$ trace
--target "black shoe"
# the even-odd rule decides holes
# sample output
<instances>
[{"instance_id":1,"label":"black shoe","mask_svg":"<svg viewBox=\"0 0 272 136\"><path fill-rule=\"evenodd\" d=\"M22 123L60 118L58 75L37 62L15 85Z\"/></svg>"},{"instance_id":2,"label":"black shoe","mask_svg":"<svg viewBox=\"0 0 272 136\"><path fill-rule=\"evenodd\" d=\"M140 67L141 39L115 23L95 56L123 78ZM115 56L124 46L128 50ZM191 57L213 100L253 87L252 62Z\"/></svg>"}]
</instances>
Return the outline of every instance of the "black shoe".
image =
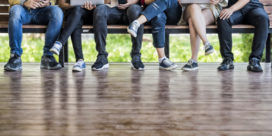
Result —
<instances>
[{"instance_id":1,"label":"black shoe","mask_svg":"<svg viewBox=\"0 0 272 136\"><path fill-rule=\"evenodd\" d=\"M230 70L234 69L234 67L232 59L228 58L227 58L225 59L224 59L220 66L218 68L219 71L223 71Z\"/></svg>"},{"instance_id":2,"label":"black shoe","mask_svg":"<svg viewBox=\"0 0 272 136\"><path fill-rule=\"evenodd\" d=\"M98 55L97 58L96 62L92 65L92 70L97 71L103 70L104 69L108 69L109 67L108 61L106 56L104 55Z\"/></svg>"},{"instance_id":3,"label":"black shoe","mask_svg":"<svg viewBox=\"0 0 272 136\"><path fill-rule=\"evenodd\" d=\"M22 70L22 64L21 57L19 55L15 54L11 54L11 56L8 62L4 67L4 70L7 71L18 71Z\"/></svg>"},{"instance_id":4,"label":"black shoe","mask_svg":"<svg viewBox=\"0 0 272 136\"><path fill-rule=\"evenodd\" d=\"M187 71L193 71L198 69L198 63L195 61L191 59L192 60L189 60L187 64L185 64L182 68L182 70Z\"/></svg>"},{"instance_id":5,"label":"black shoe","mask_svg":"<svg viewBox=\"0 0 272 136\"><path fill-rule=\"evenodd\" d=\"M263 70L260 64L260 60L256 58L252 58L251 60L250 58L249 64L247 68L248 71L257 72L263 72Z\"/></svg>"},{"instance_id":6,"label":"black shoe","mask_svg":"<svg viewBox=\"0 0 272 136\"><path fill-rule=\"evenodd\" d=\"M141 60L141 56L139 55L134 55L132 58L131 65L132 63L132 69L137 70L144 70L144 65Z\"/></svg>"},{"instance_id":7,"label":"black shoe","mask_svg":"<svg viewBox=\"0 0 272 136\"><path fill-rule=\"evenodd\" d=\"M45 55L43 56L42 57L41 64L40 68L42 69L53 70L57 70L62 68L62 66L57 62L53 56Z\"/></svg>"}]
</instances>

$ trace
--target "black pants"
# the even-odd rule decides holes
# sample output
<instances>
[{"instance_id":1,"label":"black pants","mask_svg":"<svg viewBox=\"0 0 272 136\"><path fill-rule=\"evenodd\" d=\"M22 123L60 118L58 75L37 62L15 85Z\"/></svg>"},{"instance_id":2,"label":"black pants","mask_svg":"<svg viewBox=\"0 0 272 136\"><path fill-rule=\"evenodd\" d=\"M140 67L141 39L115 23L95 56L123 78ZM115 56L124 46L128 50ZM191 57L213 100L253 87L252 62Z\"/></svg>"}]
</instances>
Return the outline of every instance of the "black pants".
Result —
<instances>
[{"instance_id":1,"label":"black pants","mask_svg":"<svg viewBox=\"0 0 272 136\"><path fill-rule=\"evenodd\" d=\"M261 59L262 57L263 51L265 47L267 38L268 36L269 22L269 18L267 14L263 8L259 8L247 6L247 8L243 8L243 9L234 13L229 19L225 20L218 19L218 31L220 43L220 50L221 54L224 59L229 58L233 60L234 60L233 53L231 52L232 48L232 25L239 24L247 24L255 26L254 39L252 45L252 52L249 58L250 59L254 57L255 58Z\"/></svg>"},{"instance_id":2,"label":"black pants","mask_svg":"<svg viewBox=\"0 0 272 136\"><path fill-rule=\"evenodd\" d=\"M106 51L106 44L107 28L107 24L129 24L140 16L142 9L139 5L135 4L136 5L131 5L128 9L124 10L121 10L116 7L112 8L111 8L106 5L98 5L94 11L94 19L93 17L94 22L93 27L94 25L94 32L95 36L96 48L98 52L98 55L103 55L107 56L108 54ZM132 46L131 56L137 55L141 55L140 52L142 44L143 30L143 25L138 29L138 33L136 38L132 38L132 42L133 48Z\"/></svg>"},{"instance_id":3,"label":"black pants","mask_svg":"<svg viewBox=\"0 0 272 136\"><path fill-rule=\"evenodd\" d=\"M67 17L65 26L60 35L57 41L61 42L63 45L66 44L67 41L70 35L72 40L74 51L76 58L77 62L80 59L84 59L82 49L82 39L81 41L82 25L85 24L92 24L93 11L91 11L84 9L79 6L77 6L67 10L66 13Z\"/></svg>"}]
</instances>

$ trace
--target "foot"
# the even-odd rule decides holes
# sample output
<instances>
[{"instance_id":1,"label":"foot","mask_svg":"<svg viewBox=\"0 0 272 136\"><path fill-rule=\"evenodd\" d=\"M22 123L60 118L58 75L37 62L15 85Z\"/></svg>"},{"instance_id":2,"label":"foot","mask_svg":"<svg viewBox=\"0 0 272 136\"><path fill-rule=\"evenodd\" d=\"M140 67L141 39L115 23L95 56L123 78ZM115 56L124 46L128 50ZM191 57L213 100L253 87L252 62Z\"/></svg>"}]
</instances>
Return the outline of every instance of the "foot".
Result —
<instances>
[{"instance_id":1,"label":"foot","mask_svg":"<svg viewBox=\"0 0 272 136\"><path fill-rule=\"evenodd\" d=\"M252 58L251 60L250 58L249 64L247 68L248 71L257 72L263 72L263 70L260 64L260 60L256 58Z\"/></svg>"},{"instance_id":2,"label":"foot","mask_svg":"<svg viewBox=\"0 0 272 136\"><path fill-rule=\"evenodd\" d=\"M182 68L182 70L187 71L193 71L198 69L198 63L194 60L190 59L187 64L185 64Z\"/></svg>"},{"instance_id":3,"label":"foot","mask_svg":"<svg viewBox=\"0 0 272 136\"><path fill-rule=\"evenodd\" d=\"M56 41L53 46L50 50L50 52L55 53L53 54L59 55L62 48L62 43L61 43L57 41Z\"/></svg>"},{"instance_id":4,"label":"foot","mask_svg":"<svg viewBox=\"0 0 272 136\"><path fill-rule=\"evenodd\" d=\"M134 55L132 58L131 64L132 68L132 69L137 70L144 70L144 65L141 60L141 56L139 55Z\"/></svg>"},{"instance_id":5,"label":"foot","mask_svg":"<svg viewBox=\"0 0 272 136\"><path fill-rule=\"evenodd\" d=\"M104 55L98 55L97 58L96 62L92 65L92 70L97 71L103 70L104 69L108 69L109 67L108 61L106 56Z\"/></svg>"},{"instance_id":6,"label":"foot","mask_svg":"<svg viewBox=\"0 0 272 136\"><path fill-rule=\"evenodd\" d=\"M214 53L214 49L212 45L208 42L207 42L204 47L205 53L206 56L211 54Z\"/></svg>"},{"instance_id":7,"label":"foot","mask_svg":"<svg viewBox=\"0 0 272 136\"><path fill-rule=\"evenodd\" d=\"M85 60L80 59L82 60L78 60L73 67L72 71L75 72L79 72L83 71L86 67L86 65L84 61Z\"/></svg>"},{"instance_id":8,"label":"foot","mask_svg":"<svg viewBox=\"0 0 272 136\"><path fill-rule=\"evenodd\" d=\"M140 23L136 20L134 21L129 25L127 29L128 33L130 33L133 37L137 37L137 33L139 26L140 28Z\"/></svg>"},{"instance_id":9,"label":"foot","mask_svg":"<svg viewBox=\"0 0 272 136\"><path fill-rule=\"evenodd\" d=\"M53 70L57 70L62 68L62 66L57 62L53 56L47 55L43 55L45 56L42 56L41 64L40 68L42 69Z\"/></svg>"},{"instance_id":10,"label":"foot","mask_svg":"<svg viewBox=\"0 0 272 136\"><path fill-rule=\"evenodd\" d=\"M15 54L11 54L10 58L8 62L4 67L4 70L7 71L18 71L22 70L22 64L21 57L19 55Z\"/></svg>"},{"instance_id":11,"label":"foot","mask_svg":"<svg viewBox=\"0 0 272 136\"><path fill-rule=\"evenodd\" d=\"M225 59L224 59L220 66L218 68L219 71L223 71L230 70L234 69L234 67L232 59L228 58L227 58Z\"/></svg>"},{"instance_id":12,"label":"foot","mask_svg":"<svg viewBox=\"0 0 272 136\"><path fill-rule=\"evenodd\" d=\"M169 59L165 57L160 63L159 66L161 70L173 70L177 68L177 65L169 60Z\"/></svg>"}]
</instances>

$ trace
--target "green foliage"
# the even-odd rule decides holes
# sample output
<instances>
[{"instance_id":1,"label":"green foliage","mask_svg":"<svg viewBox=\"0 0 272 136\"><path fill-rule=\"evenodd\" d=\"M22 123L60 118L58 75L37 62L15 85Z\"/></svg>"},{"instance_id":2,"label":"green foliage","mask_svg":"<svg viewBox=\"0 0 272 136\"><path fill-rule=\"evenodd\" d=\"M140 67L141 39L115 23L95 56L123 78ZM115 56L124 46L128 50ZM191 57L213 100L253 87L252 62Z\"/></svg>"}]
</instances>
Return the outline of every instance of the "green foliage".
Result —
<instances>
[{"instance_id":1,"label":"green foliage","mask_svg":"<svg viewBox=\"0 0 272 136\"><path fill-rule=\"evenodd\" d=\"M107 50L109 54L108 58L110 62L130 62L131 60L130 53L132 46L129 34L109 34L107 38ZM44 34L24 34L22 46L24 53L22 57L23 62L39 62L41 58L43 52L44 38ZM170 40L170 56L172 61L177 62L186 62L190 59L191 55L191 49L190 44L189 35L181 34L176 35L171 35ZM243 35L233 34L233 52L235 56L235 62L247 62L251 49L252 35ZM153 46L152 39L152 35L146 34L143 39L142 51L142 60L145 62L157 62L157 54ZM214 35L208 35L209 40L213 45L216 51L215 53L209 56L205 56L204 53L203 47L201 44L199 55L199 62L221 62L222 60L219 50L219 43L217 35L213 34ZM85 35L86 34L82 35L84 57L87 62L94 62L96 59L97 53L95 48L95 44L94 40L93 35L89 34ZM9 44L9 39L7 34L0 34L0 51L1 55L0 58L0 62L6 62L9 57L9 49L8 42ZM72 45L71 40L69 40L69 62L75 62L75 57Z\"/></svg>"}]
</instances>

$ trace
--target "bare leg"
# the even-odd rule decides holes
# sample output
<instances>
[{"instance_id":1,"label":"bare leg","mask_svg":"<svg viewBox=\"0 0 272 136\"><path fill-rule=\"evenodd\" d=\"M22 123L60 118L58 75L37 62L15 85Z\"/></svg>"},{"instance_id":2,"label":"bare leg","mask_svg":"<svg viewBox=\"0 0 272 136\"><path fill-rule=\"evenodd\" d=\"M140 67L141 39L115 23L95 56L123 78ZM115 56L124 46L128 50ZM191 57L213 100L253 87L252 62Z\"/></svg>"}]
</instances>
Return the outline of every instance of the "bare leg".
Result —
<instances>
[{"instance_id":1,"label":"bare leg","mask_svg":"<svg viewBox=\"0 0 272 136\"><path fill-rule=\"evenodd\" d=\"M165 57L165 52L164 48L156 48L157 54L158 52L158 57L161 58Z\"/></svg>"},{"instance_id":2,"label":"bare leg","mask_svg":"<svg viewBox=\"0 0 272 136\"><path fill-rule=\"evenodd\" d=\"M198 60L198 55L200 44L200 39L196 31L193 26L193 24L191 19L188 20L189 26L190 35L191 49L192 55L191 59L192 59L196 61Z\"/></svg>"},{"instance_id":3,"label":"bare leg","mask_svg":"<svg viewBox=\"0 0 272 136\"><path fill-rule=\"evenodd\" d=\"M141 15L137 20L140 24L141 25L147 22L147 18L143 15Z\"/></svg>"}]
</instances>

